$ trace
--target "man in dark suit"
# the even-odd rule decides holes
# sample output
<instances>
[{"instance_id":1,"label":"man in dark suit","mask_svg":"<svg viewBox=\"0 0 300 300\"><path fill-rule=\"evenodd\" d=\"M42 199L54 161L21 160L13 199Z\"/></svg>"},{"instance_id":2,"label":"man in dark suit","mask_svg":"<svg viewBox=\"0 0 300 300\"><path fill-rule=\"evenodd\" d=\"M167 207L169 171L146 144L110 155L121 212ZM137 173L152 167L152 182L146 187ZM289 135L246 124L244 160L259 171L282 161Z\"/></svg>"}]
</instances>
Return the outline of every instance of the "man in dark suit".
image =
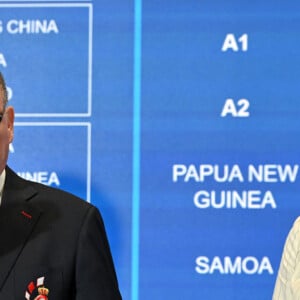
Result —
<instances>
[{"instance_id":1,"label":"man in dark suit","mask_svg":"<svg viewBox=\"0 0 300 300\"><path fill-rule=\"evenodd\" d=\"M6 165L9 151L9 145L13 139L14 110L11 106L7 107L7 94L4 80L0 73L0 215L0 300L19 300L23 299L38 300L65 300L69 299L84 300L91 299L102 300L110 300L121 299L113 263L102 219L98 211L95 207L71 194L36 183L27 181L19 177Z\"/></svg>"}]
</instances>

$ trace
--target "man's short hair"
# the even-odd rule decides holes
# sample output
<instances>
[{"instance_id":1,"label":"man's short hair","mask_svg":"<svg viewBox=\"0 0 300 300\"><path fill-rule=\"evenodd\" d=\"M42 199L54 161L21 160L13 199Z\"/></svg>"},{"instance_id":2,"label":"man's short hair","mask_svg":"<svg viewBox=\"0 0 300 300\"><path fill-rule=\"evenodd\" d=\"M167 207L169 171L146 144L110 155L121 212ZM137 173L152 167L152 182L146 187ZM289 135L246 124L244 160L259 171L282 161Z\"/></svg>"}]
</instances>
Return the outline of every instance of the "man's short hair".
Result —
<instances>
[{"instance_id":1,"label":"man's short hair","mask_svg":"<svg viewBox=\"0 0 300 300\"><path fill-rule=\"evenodd\" d=\"M8 101L8 97L7 93L6 84L3 76L1 72L0 73L0 88L3 92L3 98L4 99L0 99L0 101L2 100L3 102L3 106L5 107Z\"/></svg>"}]
</instances>

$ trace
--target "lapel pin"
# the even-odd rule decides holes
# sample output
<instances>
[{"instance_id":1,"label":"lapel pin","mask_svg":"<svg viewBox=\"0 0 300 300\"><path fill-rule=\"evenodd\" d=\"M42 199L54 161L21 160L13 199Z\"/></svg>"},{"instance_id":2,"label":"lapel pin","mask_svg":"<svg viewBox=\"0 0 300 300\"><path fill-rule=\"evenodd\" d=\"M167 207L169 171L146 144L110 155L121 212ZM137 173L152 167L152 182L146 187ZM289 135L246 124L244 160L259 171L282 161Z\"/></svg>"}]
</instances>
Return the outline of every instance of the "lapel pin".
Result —
<instances>
[{"instance_id":1,"label":"lapel pin","mask_svg":"<svg viewBox=\"0 0 300 300\"><path fill-rule=\"evenodd\" d=\"M28 213L23 210L22 212L21 210L21 214L26 217L30 219L33 217Z\"/></svg>"}]
</instances>

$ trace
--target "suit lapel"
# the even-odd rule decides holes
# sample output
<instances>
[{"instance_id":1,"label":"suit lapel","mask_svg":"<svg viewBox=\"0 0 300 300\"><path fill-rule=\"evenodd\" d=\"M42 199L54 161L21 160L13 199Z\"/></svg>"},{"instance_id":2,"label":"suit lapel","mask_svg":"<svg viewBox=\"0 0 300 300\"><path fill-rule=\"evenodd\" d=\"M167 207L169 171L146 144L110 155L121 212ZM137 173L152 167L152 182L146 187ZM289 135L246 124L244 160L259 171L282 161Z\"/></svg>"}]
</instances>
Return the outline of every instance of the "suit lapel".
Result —
<instances>
[{"instance_id":1,"label":"suit lapel","mask_svg":"<svg viewBox=\"0 0 300 300\"><path fill-rule=\"evenodd\" d=\"M8 277L31 234L34 228L37 223L41 213L40 209L33 205L28 200L32 198L37 192L24 181L16 176L11 170L7 169L6 180L4 188L2 203L0 210L0 291L1 291Z\"/></svg>"}]
</instances>

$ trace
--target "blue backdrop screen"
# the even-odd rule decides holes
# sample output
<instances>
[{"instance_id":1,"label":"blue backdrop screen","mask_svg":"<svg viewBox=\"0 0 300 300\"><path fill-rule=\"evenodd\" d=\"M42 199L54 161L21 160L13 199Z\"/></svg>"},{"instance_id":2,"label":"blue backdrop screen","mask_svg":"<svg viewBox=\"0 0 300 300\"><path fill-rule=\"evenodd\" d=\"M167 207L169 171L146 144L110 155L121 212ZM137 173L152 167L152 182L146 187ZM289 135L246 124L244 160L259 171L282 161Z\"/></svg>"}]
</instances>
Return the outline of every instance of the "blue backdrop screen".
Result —
<instances>
[{"instance_id":1,"label":"blue backdrop screen","mask_svg":"<svg viewBox=\"0 0 300 300\"><path fill-rule=\"evenodd\" d=\"M10 148L9 165L23 177L72 192L98 207L103 215L124 299L209 299L271 299L284 241L296 217L300 215L299 188L300 79L299 56L300 4L282 1L207 1L103 0L97 1L0 1L0 69L7 81L10 103L16 110L15 138Z\"/></svg>"}]
</instances>

